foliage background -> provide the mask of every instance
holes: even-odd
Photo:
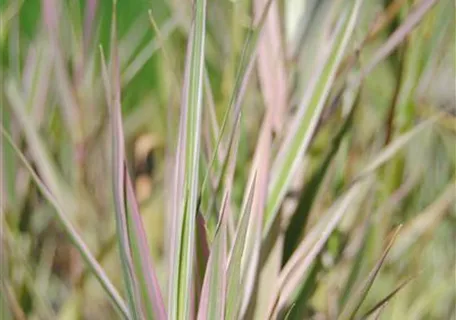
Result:
[[[352,125],[333,160],[310,213],[309,224],[315,223],[323,210],[329,207],[383,145],[437,114],[441,115],[431,128],[420,133],[375,174],[375,182],[360,206],[360,215],[344,220],[333,234],[319,259],[318,281],[305,306],[308,318],[329,319],[334,317],[334,306],[356,258],[355,253],[363,242],[366,246],[359,273],[366,274],[382,252],[387,233],[400,223],[404,226],[364,304],[372,305],[408,277],[417,276],[391,300],[383,311],[381,319],[450,319],[455,317],[456,285],[455,252],[456,228],[455,177],[456,160],[455,35],[455,10],[453,0],[440,0],[390,56],[383,59],[364,81]],[[115,239],[115,223],[111,185],[109,114],[101,78],[99,47],[109,56],[112,10],[112,1],[2,0],[0,4],[1,92],[2,125],[38,171],[50,162],[57,173],[64,204],[71,209],[69,218],[118,288],[122,287],[121,271]],[[169,247],[166,219],[167,170],[173,170],[167,154],[176,148],[180,100],[184,74],[186,45],[192,14],[192,1],[166,0],[117,0],[117,15],[122,93],[122,112],[129,169],[132,173],[151,252],[162,288],[166,286],[169,269],[164,258]],[[100,286],[85,268],[83,262],[54,218],[53,208],[41,195],[10,145],[2,140],[1,185],[1,273],[2,277],[1,314],[15,319],[114,319],[118,317]],[[283,127],[287,127],[327,43],[327,30],[332,28],[346,1],[277,0],[281,20],[279,32],[285,53],[284,65],[289,86],[287,112]],[[365,1],[346,57],[351,56],[379,16],[388,20],[386,27],[372,36],[361,49],[356,67],[341,71],[330,93],[326,116],[307,154],[308,170],[296,177],[288,201],[292,208],[301,191],[301,187],[322,161],[334,134],[343,121],[344,108],[330,108],[341,87],[369,63],[383,43],[405,19],[416,1]],[[216,117],[219,125],[228,106],[252,13],[252,1],[213,0],[207,3],[206,62]],[[254,69],[243,103],[232,203],[235,213],[239,212],[265,107],[258,70]],[[48,156],[40,158],[25,130],[28,125],[43,142]],[[23,100],[30,123],[21,122],[16,101]],[[363,238],[364,222],[370,219],[367,237]],[[46,6],[58,6],[57,14],[45,11]],[[149,9],[160,31],[155,30],[149,19]],[[389,10],[395,6],[400,9],[392,14]]]

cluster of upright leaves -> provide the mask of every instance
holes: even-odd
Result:
[[[204,92],[209,101],[211,94],[205,67],[206,0],[195,0],[193,21],[189,29],[178,139],[173,175],[168,286],[168,302],[166,307],[155,272],[126,160],[121,104],[122,73],[117,41],[115,2],[112,20],[110,59],[108,66],[101,50],[102,74],[111,121],[112,155],[112,183],[118,244],[125,288],[126,304],[121,298],[66,216],[67,207],[76,201],[56,172],[35,127],[26,111],[27,107],[13,81],[7,84],[6,93],[13,112],[23,130],[39,172],[40,178],[4,129],[2,134],[16,151],[42,192],[55,208],[63,228],[107,293],[121,316],[126,319],[228,319],[251,319],[259,314],[266,319],[301,319],[306,316],[303,306],[312,294],[321,266],[320,261],[330,238],[343,219],[357,217],[375,184],[374,174],[418,135],[435,123],[436,117],[398,135],[374,156],[354,178],[332,204],[311,225],[309,218],[325,179],[342,143],[352,128],[354,114],[359,107],[362,82],[378,63],[391,53],[436,2],[423,0],[373,57],[365,69],[361,70],[354,85],[344,85],[344,102],[336,101],[348,109],[328,146],[324,157],[303,187],[287,228],[277,236],[277,229],[283,221],[283,208],[300,166],[306,169],[310,146],[324,122],[323,115],[332,93],[344,58],[350,56],[352,36],[358,23],[363,0],[349,1],[330,36],[330,40],[290,123],[286,126],[289,86],[280,48],[281,39],[278,6],[273,0],[255,0],[254,10],[256,18],[248,32],[231,99],[220,130],[214,115],[213,104],[203,102]],[[404,228],[409,240],[392,249],[397,233],[391,238],[378,260],[364,279],[359,279],[358,273],[365,246],[359,247],[348,279],[340,296],[336,318],[351,319],[370,316],[378,312],[408,281],[403,283],[361,314],[361,307],[390,251],[395,260],[423,230],[423,221],[439,219],[446,208],[451,205],[454,186],[450,185],[422,217]],[[240,211],[237,215],[232,205],[233,183],[239,137],[242,101],[255,62],[258,62],[258,74],[266,111],[263,117]],[[266,310],[257,311],[261,273],[273,248],[278,243],[281,251],[278,270],[274,278],[268,279],[270,290]],[[206,197],[206,185],[213,187],[214,166],[217,170],[215,187],[208,193],[213,205],[208,212],[201,212],[201,198]],[[206,167],[200,168],[203,141],[212,143]],[[210,139],[203,140],[205,125],[204,120],[210,120]],[[366,239],[371,221],[366,219],[362,240]],[[211,227],[209,219],[216,219],[215,229]],[[267,41],[273,43],[272,50],[268,50]],[[269,71],[275,75],[268,78]]]
[[[112,120],[112,138],[113,162],[112,166],[113,190],[115,205],[117,232],[119,244],[120,259],[122,263],[122,267],[129,308],[129,316],[133,319],[166,319],[166,314],[162,297],[155,272],[152,266],[150,254],[144,229],[135,196],[131,179],[127,169],[124,142],[124,137],[121,112],[121,90],[119,61],[117,43],[115,2],[112,20],[111,55],[111,71],[110,76],[103,58],[102,65],[108,103]]]
[[[194,268],[195,240],[197,207],[199,163],[201,128],[204,59],[206,16],[206,0],[197,0],[195,4],[195,13],[193,22],[191,27],[187,49],[186,67],[182,99],[181,112],[174,178],[172,221],[171,237],[172,237],[170,266],[172,270],[170,275],[169,296],[169,310],[171,319],[187,319],[193,311],[191,305],[194,300],[193,282]]]

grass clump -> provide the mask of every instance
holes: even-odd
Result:
[[[118,319],[448,319],[455,316],[454,264],[454,227],[456,214],[454,62],[454,5],[450,0],[393,1],[274,1],[270,0],[230,1],[84,1],[29,0],[7,2],[1,5],[2,100],[1,109],[1,233],[2,237],[0,313],[7,319]]]

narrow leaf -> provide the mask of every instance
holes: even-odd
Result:
[[[52,0],[42,0],[42,11],[43,19],[49,39],[49,45],[53,51],[53,71],[55,72],[57,91],[60,96],[63,118],[66,124],[73,143],[80,143],[82,138],[81,118],[80,109],[75,93],[73,89],[73,84],[67,71],[65,59],[63,54],[62,45],[60,42],[61,19],[60,14],[62,4],[60,1]]]
[[[275,131],[279,133],[282,127],[286,111],[288,90],[283,48],[282,44],[283,42],[279,14],[279,8],[278,3],[274,1],[270,6],[264,26],[264,29],[258,43],[258,65],[259,81],[261,86],[261,90],[266,107],[271,110],[272,115],[271,120]],[[254,0],[254,11],[256,19],[260,18],[265,6],[267,5],[268,0]]]
[[[113,150],[113,188],[115,204],[117,232],[121,259],[130,307],[135,318],[142,319],[144,313],[148,319],[166,319],[166,313],[157,278],[153,267],[147,240],[130,176],[127,170],[124,146],[124,137],[121,112],[121,102],[120,73],[116,29],[116,18],[114,9],[113,16],[111,46],[111,84],[107,78],[107,68],[102,53],[102,68],[110,111],[113,119],[112,128]]]
[[[68,185],[62,178],[43,141],[39,134],[35,124],[27,113],[26,108],[26,104],[15,82],[9,81],[6,85],[6,96],[10,103],[12,111],[21,127],[24,132],[26,140],[40,175],[43,179],[45,184],[55,196],[57,198],[68,208],[76,208],[77,201],[71,193]]]
[[[316,261],[312,266],[309,272],[306,280],[299,292],[295,301],[290,307],[287,313],[289,320],[300,320],[305,318],[308,311],[309,304],[308,302],[311,298],[318,284],[318,274],[323,267],[321,262]]]
[[[367,277],[362,286],[359,287],[355,293],[351,295],[348,301],[344,306],[338,318],[340,320],[345,320],[354,319],[355,316],[365,298],[381,268],[401,228],[401,226],[399,226],[394,233],[391,240],[378,261]]]
[[[419,239],[422,235],[431,233],[432,231],[444,217],[452,203],[456,202],[456,183],[450,183],[437,198],[435,201],[428,206],[420,213],[418,213],[414,219],[405,224],[401,232],[401,237],[392,249],[388,259],[390,261],[397,261],[412,245],[416,244]]]
[[[180,127],[175,180],[175,199],[176,203],[173,214],[174,224],[174,231],[172,247],[172,257],[169,305],[170,319],[188,319],[190,312],[190,303],[192,294],[193,262],[195,250],[195,236],[198,190],[198,181],[200,146],[203,84],[206,11],[206,0],[196,0],[195,5],[195,16],[191,31],[188,45],[185,81],[181,111]]]
[[[247,199],[243,206],[241,213],[241,217],[238,226],[233,246],[230,252],[226,271],[227,277],[227,285],[226,302],[225,319],[237,319],[239,314],[242,300],[243,289],[241,281],[242,281],[242,271],[241,269],[245,243],[252,209],[252,203],[254,194],[256,177],[254,177],[247,189],[248,193]]]
[[[121,77],[122,85],[123,87],[127,86],[142,69],[147,62],[153,55],[156,52],[160,49],[160,42],[156,39],[152,39],[146,46],[142,48],[140,52],[134,57],[130,63],[128,63],[122,71]],[[177,29],[178,25],[177,21],[173,18],[168,21],[162,26],[161,30],[161,34],[162,38],[166,39]],[[139,31],[131,30],[135,33]],[[130,41],[130,38],[125,39]]]
[[[233,136],[236,134],[241,114],[241,106],[243,99],[257,55],[257,51],[260,37],[262,33],[270,7],[271,7],[273,0],[268,0],[257,20],[253,22],[252,26],[248,31],[245,40],[239,64],[236,73],[236,77],[234,87],[230,97],[229,105],[224,115],[215,147],[203,180],[202,190],[204,190],[206,182],[211,171],[219,156],[219,151],[231,114],[233,113],[231,120],[231,128],[229,141],[233,141]],[[227,154],[222,161],[222,168],[227,160]]]
[[[344,306],[350,296],[352,289],[356,282],[362,269],[364,258],[365,260],[366,250],[368,246],[368,241],[369,233],[371,229],[371,220],[369,215],[362,228],[361,242],[358,249],[352,265],[350,271],[349,275],[341,292],[339,300],[339,306]]]
[[[84,39],[84,51],[86,55],[88,52],[89,46],[92,39],[94,22],[95,21],[95,17],[99,3],[98,4],[98,0],[88,0],[87,2],[87,6],[85,10],[85,14],[83,31]]]
[[[351,108],[349,113],[345,118],[337,133],[331,141],[329,149],[316,170],[312,175],[305,187],[298,201],[298,204],[291,218],[287,229],[285,235],[282,263],[284,265],[298,245],[299,239],[302,233],[305,228],[307,219],[312,206],[322,182],[332,160],[336,154],[343,139],[346,133],[351,127],[355,109],[358,104],[361,90],[358,90],[358,99],[355,99],[354,104]]]
[[[266,237],[272,228],[272,224],[279,211],[280,206],[284,198],[301,159],[306,152],[310,144],[311,140],[323,111],[323,107],[327,98],[341,60],[344,55],[355,26],[362,1],[360,0],[355,0],[355,3],[351,6],[348,18],[340,25],[335,34],[332,44],[330,53],[326,60],[326,62],[315,76],[313,83],[309,87],[309,89],[303,98],[302,102],[286,136],[272,169],[273,174],[269,188],[269,192],[266,216],[266,223],[263,236]]]
[[[77,249],[86,263],[110,298],[117,311],[126,319],[130,319],[129,312],[124,302],[117,291],[114,286],[108,278],[104,271],[95,258],[90,252],[87,246],[81,238],[75,228],[68,219],[68,212],[66,212],[60,202],[48,188],[36,173],[29,163],[25,156],[15,144],[12,139],[4,129],[2,125],[1,130],[3,135],[14,150],[30,174],[43,195],[55,209],[57,219],[62,226],[66,234]]]
[[[422,20],[425,15],[439,0],[422,0],[416,5],[414,9],[407,17],[400,27],[395,30],[388,39],[376,52],[367,66],[363,71],[362,76],[363,77],[367,76],[378,64],[380,62],[390,55],[394,50],[418,24]]]
[[[114,2],[113,7],[111,31],[111,71],[109,81],[106,76],[108,73],[102,50],[101,52],[102,64],[105,86],[107,94],[107,101],[112,119],[112,161],[113,191],[114,205],[116,217],[116,226],[120,258],[122,266],[123,276],[127,297],[132,318],[136,320],[143,318],[143,314],[139,284],[135,274],[135,270],[132,259],[131,246],[128,229],[128,219],[126,210],[125,187],[126,172],[124,143],[122,137],[123,132],[121,114],[121,98],[119,74],[119,69],[116,27],[116,2]]]
[[[140,286],[143,299],[143,307],[145,308],[148,319],[166,320],[167,316],[159,284],[153,264],[149,247],[147,243],[147,239],[136,198],[134,192],[130,176],[127,171],[126,183],[127,195],[127,200],[129,208],[128,214],[129,232],[129,239],[131,243],[131,251],[134,264],[138,281]]]
[[[227,203],[230,195],[226,193],[223,200],[220,215],[220,222],[216,232],[212,246],[211,251],[204,278],[197,318],[198,320],[215,319],[223,319],[225,305],[226,283],[226,263],[227,241],[227,230],[226,217]]]
[[[205,220],[200,211],[197,208],[196,225],[196,251],[194,256],[195,264],[195,268],[194,266],[195,273],[193,277],[194,284],[195,302],[195,308],[199,304],[201,292],[204,280],[205,271],[206,269],[210,254],[209,248],[209,244],[207,228]]]
[[[382,299],[366,312],[361,318],[361,319],[365,319],[379,310],[389,302],[398,292],[414,279],[414,277],[410,277],[410,278],[406,280],[399,285],[391,292],[385,297]]]
[[[433,124],[434,124],[438,117],[433,117],[423,122],[415,127],[411,130],[405,133],[398,137],[381,150],[370,162],[358,175],[355,179],[356,180],[360,179],[370,174],[376,170],[385,163],[393,157],[408,143],[419,134]]]
[[[309,233],[305,238],[284,267],[280,275],[276,288],[273,292],[271,306],[269,313],[269,319],[274,319],[280,313],[282,309],[289,301],[293,293],[302,283],[303,279],[307,272],[329,237],[348,210],[353,204],[368,188],[370,181],[369,180],[354,185],[334,203],[325,215],[320,221]]]
[[[242,282],[244,286],[244,296],[241,308],[241,318],[245,318],[246,313],[249,305],[254,306],[250,302],[258,286],[259,269],[262,239],[262,230],[264,214],[266,208],[267,194],[268,190],[267,188],[269,179],[272,136],[272,126],[274,115],[274,111],[270,108],[267,112],[261,128],[253,160],[253,165],[251,169],[251,179],[255,179],[255,194],[252,201],[252,212],[248,227],[241,268],[242,268]],[[245,198],[248,202],[248,195],[246,192]]]

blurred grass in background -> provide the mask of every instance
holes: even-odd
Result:
[[[391,54],[380,56],[378,63],[363,80],[350,123],[332,154],[336,134],[351,113],[350,103],[358,94],[355,83],[415,7],[430,1],[378,0],[363,2],[358,22],[343,58],[312,142],[299,166],[306,168],[295,175],[284,201],[280,201],[281,220],[274,220],[283,235],[297,225],[297,241],[350,186],[378,152],[397,138],[439,114],[437,120],[419,132],[378,170],[353,212],[344,217],[314,261],[306,286],[308,295],[290,309],[290,318],[333,319],[349,297],[343,296],[366,276],[383,251],[391,230],[402,223],[402,229],[363,305],[364,312],[409,277],[415,278],[398,292],[382,310],[381,319],[453,319],[456,315],[456,250],[456,189],[455,6],[452,0],[438,0],[413,31],[409,30]],[[101,72],[100,49],[110,57],[112,2],[101,0],[4,0],[0,2],[1,98],[2,125],[23,152],[48,187],[68,210],[68,217],[117,288],[122,288],[121,266],[117,253],[111,186],[110,112],[107,106]],[[170,250],[167,232],[171,161],[177,142],[187,40],[192,19],[192,2],[179,0],[117,0],[117,24],[123,123],[128,163],[161,287],[165,289],[170,269],[164,258]],[[1,143],[1,271],[2,281],[0,313],[7,319],[114,319],[118,317],[106,296],[54,218],[54,208],[43,197],[10,145],[3,139]],[[280,46],[284,57],[259,60],[247,85],[242,105],[231,205],[234,217],[238,218],[268,100],[267,92],[284,93],[272,105],[285,101],[282,119],[277,120],[272,154],[276,154],[318,66],[329,43],[331,33],[349,0],[277,0],[279,23],[274,30],[281,41],[260,46],[260,53]],[[236,73],[254,15],[255,1],[214,0],[207,3],[205,60],[210,94],[204,96],[204,106],[213,103],[214,118],[203,110],[204,123],[214,122],[220,127],[236,86]],[[201,153],[201,181],[210,161],[211,151],[204,148],[216,142],[204,140]],[[203,191],[202,214],[221,204],[221,191],[207,202]],[[319,188],[312,184],[329,152],[330,157]],[[286,89],[267,83],[268,75],[287,83]],[[267,262],[260,280],[260,290],[267,291]],[[305,216],[302,220],[293,215],[296,205],[300,204]],[[287,241],[283,253],[290,254],[298,245]],[[257,303],[261,311],[263,295],[260,291]],[[221,164],[215,160],[214,171],[221,172]],[[208,219],[209,234],[215,223]],[[266,316],[258,311],[254,317],[262,319]]]

